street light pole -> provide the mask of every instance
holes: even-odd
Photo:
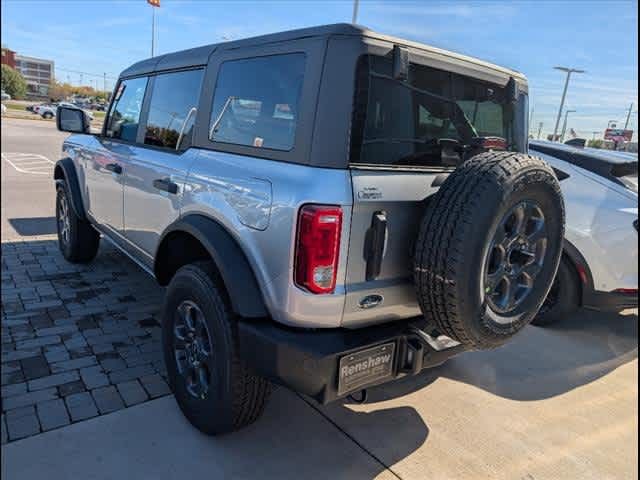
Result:
[[[624,130],[626,130],[628,126],[630,118],[631,113],[633,108],[633,102],[632,102],[628,110],[628,111],[625,123]]]
[[[552,141],[555,141],[563,109],[571,73],[584,73],[584,70],[569,68],[567,67],[557,66],[553,68],[567,73],[559,109],[552,137]]]
[[[561,134],[560,139],[561,144],[564,140],[567,124],[567,118],[569,113],[572,113],[576,111],[577,110],[566,110],[564,120]]]
[[[359,5],[359,0],[354,0],[353,9],[352,20],[352,24],[356,24],[357,20],[358,11]]]
[[[152,5],[152,26],[151,53],[151,57],[154,57],[155,47],[155,9]]]

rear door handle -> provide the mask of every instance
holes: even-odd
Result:
[[[117,174],[121,174],[122,172],[122,168],[119,164],[115,163],[110,163],[106,165],[105,168],[110,171]]]
[[[384,254],[387,236],[387,214],[383,210],[373,213],[371,225],[366,234],[365,247],[366,272],[365,277],[366,281],[372,281],[380,275],[381,267]]]
[[[153,186],[158,189],[172,194],[176,194],[178,190],[178,185],[167,178],[162,179],[155,179],[153,182]]]

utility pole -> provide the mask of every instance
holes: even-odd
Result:
[[[354,0],[353,9],[352,20],[352,24],[356,24],[357,23],[357,19],[359,4],[359,0]]]
[[[564,120],[561,134],[560,139],[561,144],[564,140],[567,124],[567,120],[568,114],[577,111],[575,110],[566,110]]]
[[[105,93],[106,96],[106,90],[107,92],[106,85],[106,73],[107,72],[103,73],[103,90]]]
[[[539,122],[537,137],[537,139],[540,139],[541,132],[543,127],[543,122]]]
[[[630,117],[633,107],[633,102],[632,102],[628,110],[626,119],[624,129],[625,131],[627,128],[629,123]]]
[[[595,140],[596,134],[601,133],[598,131],[593,131],[592,134],[592,140]]]
[[[565,67],[557,66],[553,68],[567,73],[559,109],[552,137],[552,141],[555,141],[565,100],[569,82],[572,73],[584,73],[585,71],[583,70]]]

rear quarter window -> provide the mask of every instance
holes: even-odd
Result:
[[[293,148],[299,112],[299,105],[304,76],[305,62],[305,53],[294,53],[228,61],[221,64],[216,83],[209,128],[209,139],[213,141],[260,148],[287,151]]]

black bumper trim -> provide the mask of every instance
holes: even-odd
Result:
[[[609,292],[597,291],[591,291],[585,295],[584,302],[584,307],[592,309],[607,312],[618,312],[625,309],[634,308],[638,308],[638,294],[636,293]]]
[[[410,375],[417,375],[422,369],[440,365],[449,358],[467,350],[466,346],[458,345],[442,350],[436,350],[412,329],[426,327],[426,322],[421,318],[402,321],[397,321],[355,330],[341,329],[327,329],[305,330],[288,327],[269,320],[241,320],[238,325],[240,353],[243,362],[257,374],[295,391],[312,397],[324,405],[354,392],[338,393],[338,365],[341,357],[359,350],[390,342],[395,342],[396,352],[391,378],[364,386],[366,388]]]

